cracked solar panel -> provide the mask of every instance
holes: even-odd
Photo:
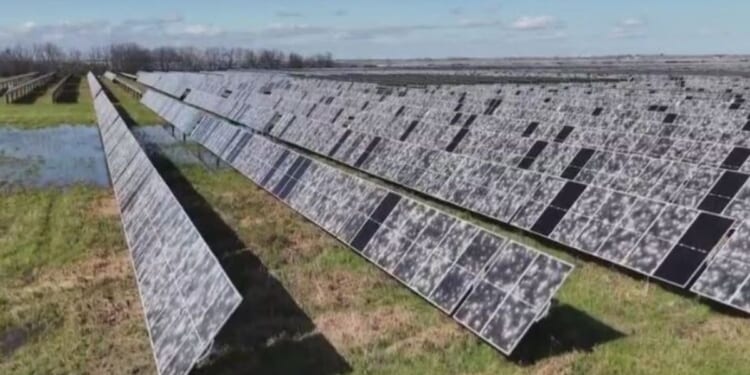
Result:
[[[241,297],[196,229],[165,183],[161,178],[106,96],[100,94],[94,102],[107,162],[122,220],[126,239],[129,247],[157,369],[160,374],[187,374],[210,346],[215,336],[241,302]],[[88,78],[93,88],[96,79],[90,74]]]
[[[573,268],[570,264],[535,251],[483,230],[473,225],[346,173],[293,152],[256,134],[249,137],[238,136],[226,148],[217,141],[238,128],[225,122],[220,122],[207,131],[202,130],[200,125],[194,130],[195,138],[250,179],[331,234],[447,314],[454,315],[463,302],[483,281],[486,270],[492,265],[495,277],[511,278],[516,286],[510,289],[512,298],[473,304],[492,311],[491,319],[506,322],[487,331],[473,330],[481,337],[505,354],[509,354],[534,322],[543,316],[551,299]],[[522,270],[518,265],[507,272],[503,269],[508,262],[498,261],[506,248],[539,261],[527,264]],[[532,315],[532,319],[519,319],[520,314]],[[465,321],[458,322],[470,328]]]

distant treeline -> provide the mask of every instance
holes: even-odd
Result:
[[[244,48],[213,47],[209,48],[181,47],[170,47],[146,48],[134,43],[115,44],[105,47],[92,48],[85,52],[75,49],[66,50],[52,43],[27,46],[18,46],[0,49],[0,76],[9,76],[34,71],[39,72],[58,71],[77,73],[92,70],[99,72],[107,70],[130,73],[134,73],[140,70],[176,70],[187,71],[243,69],[294,69],[320,67],[333,67],[335,64],[331,53],[323,53],[307,57],[297,53],[287,53],[277,50],[255,50]]]

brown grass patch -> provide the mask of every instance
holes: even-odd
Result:
[[[339,350],[348,351],[387,339],[395,334],[407,332],[413,328],[416,318],[415,314],[400,307],[393,306],[380,308],[370,311],[347,311],[327,313],[315,318],[315,323],[319,331]]]
[[[579,353],[573,352],[551,358],[544,361],[536,367],[532,373],[536,375],[564,375],[572,373],[572,366],[579,357]]]
[[[102,217],[106,218],[113,217],[119,217],[120,213],[117,203],[113,195],[106,195],[99,198],[93,201],[91,205],[91,211],[98,217]]]
[[[379,285],[380,281],[376,278],[370,275],[339,269],[330,269],[328,270],[313,270],[297,271],[292,273],[292,279],[290,284],[295,294],[303,298],[307,306],[314,308],[324,308],[328,310],[339,310],[357,305],[367,290],[371,290]]]
[[[392,344],[386,349],[386,353],[392,354],[397,353],[402,356],[409,357],[415,357],[431,351],[443,350],[457,340],[467,337],[467,333],[462,330],[455,322],[449,321],[445,321],[438,325],[429,327],[405,339],[396,342]]]
[[[110,255],[103,257],[91,257],[75,263],[67,267],[50,270],[39,275],[33,284],[23,288],[19,291],[25,294],[31,294],[39,292],[50,292],[73,289],[95,284],[109,280],[121,280],[130,278],[132,273],[130,259],[126,251],[118,251],[117,254]]]
[[[750,334],[750,325],[748,325],[746,319],[722,315],[711,315],[706,321],[696,326],[689,327],[685,332],[684,336],[692,341],[700,342],[707,337],[720,337],[724,340],[729,341],[740,341],[746,339]]]

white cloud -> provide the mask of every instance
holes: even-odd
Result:
[[[647,34],[647,22],[641,18],[626,18],[621,20],[610,30],[609,37],[617,39],[628,39],[645,37]]]
[[[643,26],[645,25],[645,21],[643,19],[635,18],[627,18],[621,21],[620,21],[619,25],[623,27],[636,27]]]
[[[185,34],[197,36],[215,36],[224,33],[222,29],[214,26],[198,24],[192,24],[188,25],[185,25],[182,30]]]
[[[275,16],[281,18],[300,18],[303,16],[301,12],[282,10],[278,10],[280,11],[276,11]]]
[[[215,46],[239,46],[259,48],[276,48],[289,47],[297,50],[314,52],[331,48],[350,42],[367,41],[372,42],[395,41],[403,41],[405,37],[414,36],[422,33],[428,36],[437,34],[432,32],[486,29],[502,32],[507,30],[507,25],[499,19],[461,19],[446,23],[425,23],[348,27],[308,24],[300,22],[275,22],[255,28],[227,29],[212,24],[190,23],[180,16],[168,16],[126,20],[121,22],[101,21],[79,22],[69,22],[50,24],[40,24],[29,22],[12,26],[0,26],[0,48],[8,46],[29,44],[53,41],[65,48],[87,49],[91,47],[104,46],[114,43],[135,42],[147,47],[154,47],[167,45],[204,47]]]
[[[540,16],[523,16],[515,20],[510,26],[512,29],[525,31],[528,30],[541,30],[554,28],[558,26],[558,22],[556,18],[551,16],[545,15]]]

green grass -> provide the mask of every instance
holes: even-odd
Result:
[[[750,326],[745,318],[715,311],[694,297],[678,295],[655,284],[628,276],[621,271],[589,261],[585,261],[535,240],[512,233],[516,239],[574,262],[578,267],[558,295],[559,304],[541,324],[542,330],[531,334],[519,347],[519,357],[509,360],[467,332],[364,260],[233,171],[210,172],[198,167],[180,167],[183,173],[251,250],[279,279],[288,292],[352,368],[352,374],[647,374],[750,374],[750,362],[746,358],[750,348]],[[254,368],[270,373],[310,362],[292,349],[282,347],[279,362],[271,358]],[[219,362],[205,373],[230,374],[234,368],[223,368]],[[319,369],[326,363],[316,363]]]
[[[139,99],[131,95],[123,88],[119,85],[112,82],[102,77],[100,81],[114,96],[117,102],[114,103],[121,111],[124,110],[126,114],[130,116],[133,120],[131,125],[138,126],[161,125],[165,123],[165,121],[148,108],[140,103]]]
[[[79,85],[78,99],[76,103],[62,103],[56,104],[52,102],[51,93],[51,87],[41,96],[29,104],[6,104],[4,98],[0,98],[0,125],[12,125],[16,127],[30,129],[48,127],[63,124],[88,125],[96,122],[90,93],[86,79],[82,79]]]
[[[43,189],[4,191],[0,197],[0,374],[67,374],[100,373],[115,374],[154,373],[153,363],[138,296],[111,191],[92,187],[75,187],[67,189]]]

